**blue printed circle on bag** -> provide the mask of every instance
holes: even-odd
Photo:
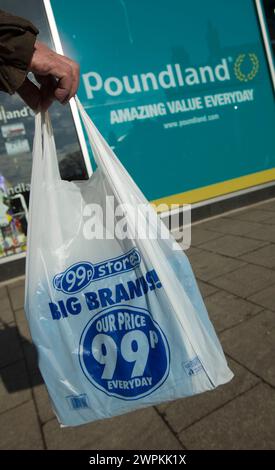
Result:
[[[163,332],[146,309],[124,305],[105,309],[92,318],[86,326],[80,339],[79,358],[82,369],[89,381],[96,387],[108,395],[127,400],[133,400],[141,398],[151,393],[161,386],[168,376],[170,364],[170,354],[168,342]]]
[[[64,272],[55,275],[53,281],[53,285],[55,289],[60,290],[66,294],[75,293],[80,291],[90,284],[93,279],[94,275],[94,266],[89,262],[78,262],[71,266]]]

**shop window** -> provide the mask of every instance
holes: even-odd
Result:
[[[16,94],[11,96],[0,91],[0,262],[13,259],[15,255],[22,254],[26,249],[27,222],[32,160],[32,145],[34,134],[34,115],[31,109]],[[52,106],[50,111],[55,137],[61,177],[68,180],[79,180],[87,178],[87,170],[80,146],[69,104],[65,107],[57,103]],[[0,8],[13,14],[27,18],[40,30],[39,39],[53,48],[50,30],[42,0],[0,0]]]

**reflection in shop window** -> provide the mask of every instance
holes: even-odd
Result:
[[[266,23],[269,35],[270,41],[272,46],[274,61],[275,59],[275,0],[263,0],[263,8],[264,10]]]

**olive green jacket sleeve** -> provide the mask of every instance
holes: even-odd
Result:
[[[4,91],[13,94],[23,83],[28,72],[28,68],[34,51],[34,45],[38,31],[36,27],[27,20],[10,14],[0,10],[0,91]]]

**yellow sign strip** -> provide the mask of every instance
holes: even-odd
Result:
[[[275,181],[275,168],[259,172],[218,183],[192,190],[177,194],[151,201],[151,203],[156,205],[163,204],[169,205],[176,204],[192,204],[234,192],[269,182]],[[160,208],[161,213],[165,208]]]

